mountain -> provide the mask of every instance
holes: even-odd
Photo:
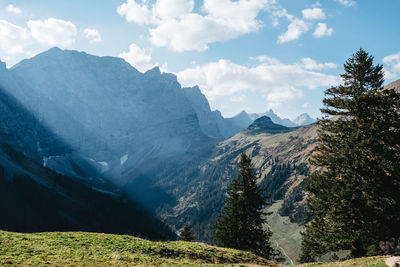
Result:
[[[250,113],[250,114],[245,111],[243,111],[231,118],[223,118],[218,110],[216,115],[218,127],[219,127],[221,135],[225,138],[228,138],[245,129],[252,123],[257,119],[264,116],[269,117],[273,123],[287,127],[292,127],[303,126],[311,124],[317,120],[312,119],[308,114],[304,113],[299,116],[293,121],[286,118],[282,119],[271,109],[264,113]]]
[[[206,98],[201,92],[198,86],[187,88],[182,88],[187,98],[190,102],[196,113],[198,117],[201,130],[210,137],[217,138],[221,139],[223,136],[217,122],[218,119],[212,111],[211,111],[208,100]]]
[[[131,200],[119,190],[107,182],[97,179],[84,180],[59,174],[36,163],[15,150],[7,144],[3,142],[0,152],[0,214],[0,229],[17,232],[69,231],[85,231],[105,233],[125,234],[138,235],[155,240],[167,240],[175,238],[174,234],[162,223]]]
[[[268,117],[261,117],[246,129],[226,140],[220,142],[212,147],[194,151],[193,156],[180,159],[172,159],[153,171],[149,176],[154,176],[158,186],[174,197],[178,202],[171,204],[167,204],[159,208],[157,212],[170,227],[178,229],[186,223],[193,225],[192,229],[201,240],[211,241],[210,229],[222,207],[225,197],[225,190],[238,172],[237,164],[241,153],[246,153],[252,157],[255,168],[260,171],[261,178],[260,185],[268,187],[268,192],[274,200],[283,200],[281,211],[283,215],[290,216],[293,222],[302,222],[305,216],[304,203],[304,192],[302,188],[304,178],[309,172],[307,161],[317,141],[316,126],[287,127],[276,124]]]
[[[132,67],[122,59],[110,57],[96,57],[82,52],[61,50],[56,47],[33,58],[21,62],[12,68],[10,72],[14,79],[18,81],[20,86],[12,86],[8,92],[16,98],[51,129],[61,137],[77,151],[83,155],[99,162],[108,162],[127,154],[131,162],[136,159],[138,164],[141,159],[164,157],[185,152],[194,142],[201,142],[208,137],[200,130],[198,117],[195,111],[186,99],[185,94],[173,74],[161,74],[157,67],[142,74]]]
[[[243,111],[231,118],[224,118],[221,120],[219,120],[219,126],[220,130],[225,138],[228,138],[234,135],[244,129],[248,127],[252,122],[253,121],[246,112],[247,111]]]
[[[266,116],[262,116],[254,121],[247,129],[247,131],[253,133],[251,134],[266,133],[274,134],[288,132],[293,130],[294,129],[277,124],[273,123],[271,119],[270,118]]]
[[[400,93],[400,79],[398,80],[397,80],[385,86],[385,88],[393,88],[398,92]]]
[[[293,122],[297,125],[300,126],[308,125],[312,124],[316,122],[316,120],[310,117],[307,113],[304,113],[295,118]]]
[[[294,127],[298,125],[294,123],[293,122],[286,118],[283,119],[279,117],[279,116],[274,113],[272,109],[271,109],[266,112],[259,115],[263,116],[267,116],[271,118],[271,119],[274,123],[282,125],[288,127]]]
[[[21,152],[34,159],[37,164],[53,170],[60,174],[82,181],[92,181],[87,186],[105,181],[119,190],[128,197],[133,204],[145,208],[149,213],[160,215],[175,230],[179,229],[181,223],[172,218],[178,213],[187,216],[185,201],[193,190],[187,187],[202,178],[203,169],[198,166],[213,158],[223,138],[234,137],[237,133],[252,124],[247,133],[254,135],[260,132],[271,134],[288,132],[293,130],[262,118],[253,123],[254,119],[244,111],[232,118],[224,118],[219,111],[211,111],[207,100],[198,87],[182,88],[174,75],[160,72],[157,67],[142,74],[122,59],[110,57],[98,57],[81,52],[64,50],[54,48],[30,59],[24,60],[7,71],[4,65],[0,66],[0,83],[6,95],[15,99],[32,117],[27,122],[37,121],[39,125],[44,125],[47,132],[41,137],[35,137],[36,131],[25,137],[23,129],[10,136],[33,139],[18,145]],[[223,195],[216,194],[215,203],[223,203]],[[32,153],[28,154],[28,149],[23,149],[25,143],[30,143]],[[208,184],[202,184],[201,188],[208,190]],[[281,119],[270,111],[276,120]],[[205,218],[200,220],[206,223],[209,219]],[[44,147],[44,141],[51,142]],[[17,148],[17,143],[10,145]]]
[[[292,121],[286,118],[282,119],[271,109],[264,113],[255,113],[249,114],[249,117],[253,120],[254,120],[260,117],[265,116],[269,117],[274,123],[288,127],[305,126],[316,122],[316,120],[312,118],[306,113],[301,114]]]
[[[98,170],[82,157],[72,153],[73,149],[58,136],[50,130],[14,98],[6,93],[0,86],[0,214],[0,229],[22,232],[51,231],[90,231],[114,233],[127,233],[145,236],[152,239],[170,239],[176,237],[166,226],[136,203],[119,189],[99,177]],[[70,173],[78,173],[81,175],[75,176],[62,175],[50,169],[45,165],[51,157],[61,157],[65,155],[71,155],[65,164],[75,169]],[[0,72],[0,85],[9,78],[7,69],[2,68]]]

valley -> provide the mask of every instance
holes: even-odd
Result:
[[[300,252],[300,232],[306,222],[305,193],[303,189],[307,176],[317,170],[307,163],[318,141],[316,121],[304,113],[292,121],[278,117],[272,110],[259,114],[242,112],[233,118],[224,118],[218,110],[212,111],[207,100],[198,87],[184,88],[179,84],[175,75],[161,72],[158,66],[142,74],[120,58],[94,56],[81,52],[53,48],[30,59],[25,59],[10,69],[0,68],[0,106],[2,110],[0,126],[1,149],[0,154],[1,212],[8,215],[0,218],[0,229],[21,232],[56,231],[83,231],[133,235],[155,240],[170,240],[176,238],[184,224],[189,224],[198,241],[211,243],[214,224],[224,202],[226,189],[238,172],[237,163],[242,152],[249,155],[257,172],[259,186],[265,188],[271,205],[267,208],[273,212],[267,222],[277,249],[282,251],[287,264],[297,263]],[[387,86],[399,88],[398,81]]]

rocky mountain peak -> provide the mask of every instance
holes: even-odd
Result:
[[[155,67],[149,70],[144,73],[146,76],[153,77],[160,76],[161,74],[161,72],[158,66]]]
[[[0,73],[6,71],[7,71],[6,63],[1,61],[0,59]]]
[[[387,89],[391,89],[393,88],[397,91],[396,92],[400,93],[400,79],[395,81],[391,83],[390,83],[384,87]]]
[[[266,116],[262,116],[254,121],[248,128],[247,130],[254,134],[261,133],[265,132],[266,133],[276,134],[277,133],[287,132],[291,130],[291,128],[276,124],[272,121],[270,117]]]
[[[301,126],[308,125],[316,122],[316,120],[310,117],[307,113],[302,113],[304,114],[301,114],[297,117],[295,118],[293,122],[298,125]]]

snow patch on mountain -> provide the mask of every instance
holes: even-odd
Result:
[[[129,156],[130,155],[127,154],[123,155],[120,159],[120,165],[122,165],[128,160]]]

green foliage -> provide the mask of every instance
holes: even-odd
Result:
[[[343,249],[350,249],[353,257],[366,255],[368,246],[375,245],[380,241],[400,236],[400,155],[400,95],[393,90],[384,90],[383,85],[383,73],[381,65],[374,65],[372,56],[360,48],[344,65],[345,74],[341,75],[344,84],[325,90],[326,97],[323,101],[325,107],[321,111],[326,114],[336,116],[332,118],[325,118],[319,121],[319,143],[310,162],[323,171],[309,176],[306,188],[308,195],[307,208],[311,215],[311,223],[307,225],[303,238],[301,262],[314,261],[316,256],[332,251]]]
[[[305,222],[305,218],[307,217],[307,213],[305,209],[304,205],[298,205],[299,202],[303,200],[305,196],[304,189],[304,182],[301,183],[295,187],[289,195],[284,201],[282,206],[278,211],[278,213],[282,216],[289,216],[291,222],[302,224],[306,223]]]
[[[180,240],[183,241],[188,241],[190,242],[195,241],[195,238],[191,231],[191,230],[188,224],[185,224],[181,233],[180,234]]]
[[[333,262],[325,263],[317,262],[319,263],[310,263],[299,265],[299,267],[344,267],[342,266],[351,267],[388,267],[385,263],[385,259],[386,257],[381,256],[379,257],[368,257],[353,259],[342,261]]]
[[[241,156],[239,164],[240,171],[236,179],[233,180],[231,186],[227,191],[227,197],[221,214],[217,219],[214,236],[214,243],[219,246],[234,248],[253,252],[255,254],[267,258],[271,258],[274,254],[273,250],[270,243],[271,232],[264,227],[266,212],[262,211],[266,204],[266,197],[263,196],[263,192],[256,184],[257,179],[254,168],[252,166],[250,157],[243,153]]]
[[[214,247],[202,243],[175,241],[177,242],[153,242],[130,236],[80,232],[60,232],[25,234],[0,231],[0,266],[116,266],[223,266],[231,266],[231,264],[274,266],[279,266],[273,262],[266,260],[251,253],[237,250]]]

